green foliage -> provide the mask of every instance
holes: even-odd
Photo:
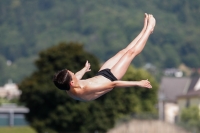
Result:
[[[99,64],[97,60],[94,56],[89,53],[84,51],[81,44],[73,43],[61,43],[57,46],[54,46],[46,50],[39,53],[39,59],[35,62],[37,70],[29,77],[24,80],[18,87],[24,92],[20,98],[21,102],[25,103],[26,106],[30,109],[30,113],[27,116],[28,120],[32,122],[32,124],[38,131],[42,131],[44,127],[53,127],[57,130],[63,130],[67,127],[73,130],[76,128],[70,124],[65,123],[75,118],[71,111],[75,111],[76,113],[81,112],[75,110],[80,110],[82,106],[73,107],[75,106],[69,107],[72,105],[77,103],[77,101],[73,100],[66,96],[66,93],[55,88],[52,82],[52,77],[55,72],[59,70],[67,68],[73,71],[77,71],[81,69],[85,64],[86,60],[90,60],[92,66],[92,72],[84,76],[88,77],[94,75],[98,68]],[[70,114],[69,117],[63,118],[63,116],[67,115]],[[77,120],[77,123],[80,123],[80,120]],[[80,103],[81,105],[85,103]]]
[[[198,107],[196,106],[191,106],[191,107],[184,109],[181,113],[181,117],[180,115],[182,125],[186,128],[193,131],[198,132],[200,132],[200,116],[199,112],[200,112]]]
[[[49,47],[61,41],[76,41],[84,43],[86,50],[94,54],[103,62],[117,51],[129,43],[139,32],[142,28],[143,18],[143,12],[152,13],[158,21],[154,32],[149,39],[147,45],[141,55],[134,62],[136,67],[140,67],[147,63],[154,64],[156,67],[161,68],[176,67],[182,63],[183,63],[190,67],[198,68],[200,64],[199,55],[200,57],[199,33],[200,35],[199,24],[200,18],[198,14],[200,13],[200,1],[174,0],[167,1],[159,0],[127,0],[123,1],[119,0],[83,1],[77,0],[69,0],[65,1],[61,0],[36,0],[32,1],[22,0],[9,0],[11,1],[1,0],[0,5],[1,12],[0,13],[0,55],[7,60],[11,60],[13,62],[13,66],[8,69],[0,69],[0,71],[4,71],[5,76],[1,76],[1,82],[4,82],[11,78],[14,82],[18,82],[22,79],[30,74],[34,69],[32,62],[39,51]],[[21,67],[25,62],[29,66],[28,68]],[[170,49],[165,49],[165,45],[170,46]]]
[[[51,78],[55,71],[62,69],[67,68],[75,72],[82,68],[88,59],[91,64],[91,69],[93,70],[84,77],[87,78],[95,75],[99,68],[99,64],[97,58],[93,55],[89,53],[84,50],[82,45],[78,43],[64,43],[64,42],[47,49],[39,53],[39,59],[35,62],[37,70],[30,76],[26,78],[20,83],[19,87],[23,92],[19,100],[24,103],[30,110],[29,114],[27,115],[27,119],[35,129],[39,132],[59,132],[96,132],[94,131],[104,132],[108,129],[112,127],[117,119],[132,113],[141,113],[143,112],[156,113],[155,105],[157,100],[156,98],[158,86],[152,76],[143,70],[137,70],[131,66],[128,71],[125,77],[124,75],[124,80],[136,80],[149,79],[153,85],[153,89],[148,89],[136,87],[128,88],[116,88],[107,94],[94,101],[88,102],[83,102],[77,101],[67,96],[66,92],[60,90],[54,87]]]
[[[5,104],[16,104],[20,105],[22,103],[20,103],[18,98],[12,99],[4,98],[0,98],[0,105]]]
[[[6,82],[7,82],[6,79],[6,75],[5,70],[7,66],[6,65],[6,61],[4,57],[0,55],[0,63],[1,61],[0,66],[0,74],[1,72],[0,80],[0,84],[2,84]]]
[[[36,132],[33,128],[26,126],[22,126],[18,127],[0,127],[0,132],[3,133],[36,133]]]
[[[164,47],[165,51],[162,51],[166,54],[164,55],[167,55],[165,58],[163,66],[164,68],[164,66],[168,68],[173,68],[174,67],[178,68],[179,64],[180,66],[181,61],[179,60],[181,60],[179,56],[178,55],[178,54],[173,47],[174,46],[169,45],[165,45]],[[173,58],[176,57],[178,58]]]

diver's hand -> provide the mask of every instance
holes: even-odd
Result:
[[[89,64],[88,59],[85,64],[86,72],[87,72],[91,71],[90,66],[90,62]]]

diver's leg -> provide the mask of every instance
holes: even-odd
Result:
[[[147,27],[148,19],[148,14],[145,13],[144,22],[144,26],[142,30],[136,38],[125,48],[120,51],[114,56],[105,62],[100,69],[101,70],[106,68],[110,68],[111,69],[119,60],[127,51],[133,47],[134,47],[134,46],[143,35]]]
[[[124,54],[115,65],[111,68],[111,72],[115,75],[117,79],[121,79],[126,72],[130,64],[136,55],[138,55],[143,49],[148,39],[150,34],[153,32],[155,24],[156,23],[154,18],[153,15],[149,15],[149,18],[148,25],[144,34],[143,35],[136,44],[137,45],[135,45]]]

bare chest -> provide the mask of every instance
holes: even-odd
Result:
[[[95,86],[100,86],[109,82],[112,82],[110,80],[102,76],[97,76],[86,80],[86,84],[89,86],[93,86],[95,89]]]
[[[108,82],[112,82],[110,80],[102,76],[97,76],[92,78],[91,78],[83,81],[82,83],[83,87],[81,91],[81,93],[79,93],[79,97],[84,100],[87,101],[93,100],[99,97],[112,90],[114,88],[106,88],[105,90],[104,85],[110,83]]]

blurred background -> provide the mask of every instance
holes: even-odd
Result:
[[[185,0],[170,0],[166,1],[158,0],[104,0],[94,1],[90,0],[86,1],[76,0],[36,0],[32,1],[22,0],[0,0],[0,87],[0,132],[22,132],[27,130],[27,133],[89,133],[118,132],[122,133],[143,132],[200,132],[200,118],[199,114],[200,100],[200,82],[199,78],[200,70],[200,47],[199,43],[200,25],[200,0],[193,1]],[[120,50],[128,45],[139,33],[143,27],[144,13],[153,14],[156,19],[156,26],[153,33],[149,38],[147,44],[141,54],[136,57],[132,63],[127,73],[124,77],[124,80],[136,80],[149,79],[153,86],[152,90],[136,87],[115,89],[104,96],[94,101],[85,103],[73,100],[68,97],[65,92],[56,89],[53,85],[51,80],[54,73],[59,70],[67,68],[75,72],[82,68],[86,60],[90,60],[92,72],[86,74],[84,78],[93,77],[102,64]]]

